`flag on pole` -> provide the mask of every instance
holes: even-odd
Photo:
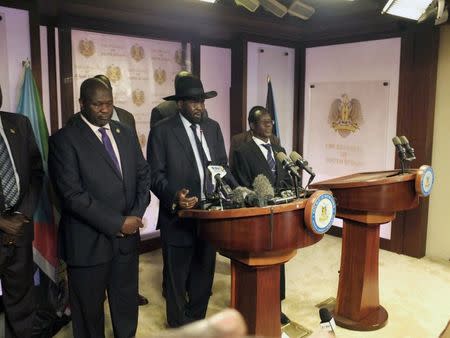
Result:
[[[17,113],[27,116],[31,123],[38,147],[41,153],[45,173],[43,187],[39,202],[33,217],[35,230],[34,232],[33,253],[35,262],[38,266],[52,281],[56,283],[59,264],[56,248],[57,232],[56,212],[52,198],[53,194],[51,190],[51,186],[48,175],[47,163],[48,153],[48,130],[38,90],[34,79],[32,73],[29,61],[24,63],[24,77]]]
[[[269,75],[267,78],[268,84],[266,102],[266,108],[274,122],[273,130],[273,134],[279,138],[280,138],[280,131],[279,129],[277,116],[274,98],[273,90],[271,80]]]

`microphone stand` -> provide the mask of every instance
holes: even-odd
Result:
[[[294,185],[295,192],[296,198],[297,199],[299,199],[298,178],[297,179],[296,175],[292,174],[291,175]],[[304,189],[301,186],[300,184],[300,188]]]

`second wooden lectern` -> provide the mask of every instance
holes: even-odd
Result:
[[[390,222],[395,218],[396,212],[411,209],[417,207],[419,203],[419,196],[427,196],[431,191],[434,179],[434,174],[430,166],[423,166],[419,169],[413,170],[401,174],[398,170],[355,174],[316,183],[312,187],[331,190],[336,200],[337,206],[336,216],[343,219],[342,248],[339,282],[334,317],[337,324],[345,328],[361,331],[367,331],[379,329],[386,325],[389,314],[379,302],[379,294],[378,265],[380,234],[380,224]]]

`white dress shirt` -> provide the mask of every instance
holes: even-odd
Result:
[[[191,128],[192,123],[187,120],[183,115],[179,114],[189,139],[191,146],[193,150],[200,178],[201,186],[201,200],[205,199],[204,190],[204,175],[205,175],[200,155],[198,150],[193,131]],[[201,126],[195,123],[197,135],[200,140],[208,161],[211,161],[210,151],[206,140],[200,127]]]
[[[268,142],[264,142],[264,141],[254,136],[252,138],[253,140],[256,144],[263,154],[264,158],[267,159],[268,152],[267,148],[262,145],[271,145],[270,140],[269,138]],[[274,158],[275,159],[273,151],[273,148],[272,150],[272,155]]]

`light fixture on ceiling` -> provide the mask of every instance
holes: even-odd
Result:
[[[201,1],[210,3],[214,3],[217,1],[215,0],[199,0]]]
[[[425,13],[427,9],[434,0],[389,0],[384,7],[382,11],[382,14],[388,13],[389,14],[414,20],[417,20]]]
[[[295,16],[304,20],[308,20],[315,12],[314,8],[299,1],[300,0],[295,0],[290,6],[288,10],[288,13],[293,16]]]
[[[261,5],[265,10],[270,12],[276,16],[280,18],[284,16],[287,12],[288,11],[287,7],[275,0],[260,0]]]
[[[258,0],[235,0],[236,5],[241,6],[247,9],[247,10],[251,12],[255,12],[258,8],[260,4]]]

